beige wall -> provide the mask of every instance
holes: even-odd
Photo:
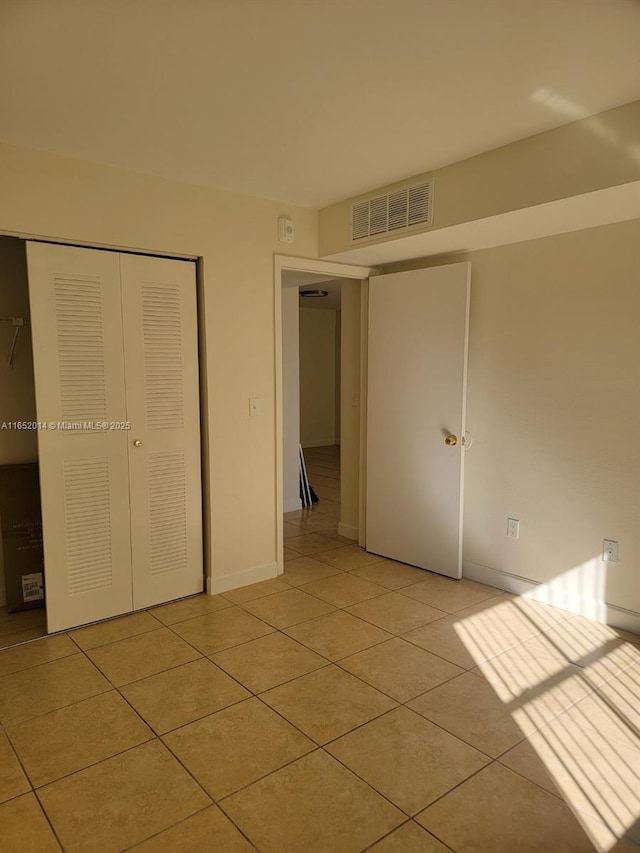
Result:
[[[276,571],[275,454],[275,422],[274,399],[275,375],[273,255],[284,247],[277,240],[277,217],[286,214],[295,221],[296,242],[286,248],[300,256],[317,256],[317,215],[310,211],[271,201],[236,195],[3,145],[0,149],[0,231],[43,236],[87,244],[191,255],[202,257],[203,293],[202,306],[206,351],[203,369],[208,401],[205,414],[206,462],[209,484],[205,497],[211,533],[211,566],[214,588],[230,588]],[[249,418],[249,397],[259,397],[259,416]]]
[[[563,586],[572,594],[593,595],[601,582],[606,602],[640,613],[640,220],[450,257],[450,261],[471,260],[472,272],[467,424],[474,441],[466,456],[464,561],[533,580]],[[603,537],[620,542],[620,561],[616,566],[600,561]],[[520,540],[506,538],[507,517],[521,519]],[[444,258],[394,265],[385,271],[414,268],[448,261]]]
[[[434,217],[431,231],[444,228],[640,180],[640,100],[493,150],[423,175],[416,176],[392,186],[371,189],[368,193],[325,208],[319,214],[319,248],[321,257],[354,249],[350,235],[350,211],[353,202],[377,192],[385,192],[432,176],[434,180]],[[386,242],[388,236],[377,240],[359,242],[358,246]]]
[[[333,445],[336,440],[336,417],[335,413],[336,393],[336,311],[327,309],[310,309],[300,308],[300,321],[299,358],[300,368],[300,434],[302,447],[309,447]]]

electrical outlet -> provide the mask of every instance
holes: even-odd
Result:
[[[507,531],[507,537],[510,538],[519,539],[519,528],[520,520],[513,518],[508,518]]]
[[[603,542],[603,561],[617,563],[618,561],[618,542],[614,540],[609,540],[605,539]]]

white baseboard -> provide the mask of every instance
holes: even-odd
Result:
[[[321,447],[327,447],[334,446],[336,443],[334,438],[330,438],[330,439],[315,441],[304,442],[302,445],[303,449]]]
[[[511,593],[519,595],[525,595],[534,591],[541,585],[537,582],[533,581],[489,567],[471,562],[463,561],[463,565],[462,574],[464,578],[486,584]]]
[[[286,513],[298,510],[302,508],[302,503],[299,497],[297,499],[284,502],[283,511]]]
[[[359,539],[359,528],[352,525],[343,524],[341,521],[338,525],[338,534],[346,538],[357,540]]]
[[[463,561],[463,577],[483,583],[496,588],[542,602],[620,629],[640,634],[640,613],[555,587],[553,583],[547,584],[535,581],[479,564]]]
[[[212,595],[228,591],[255,583],[261,581],[277,577],[278,573],[278,563],[271,563],[243,570],[235,573],[213,577],[208,577],[206,583],[206,588],[207,594]]]

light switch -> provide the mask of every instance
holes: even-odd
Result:
[[[249,397],[249,416],[257,416],[259,412],[259,398],[255,397]]]

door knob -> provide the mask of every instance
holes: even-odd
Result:
[[[135,447],[140,447],[142,446],[142,442],[143,441],[135,439],[133,443]]]
[[[457,445],[458,441],[458,439],[456,435],[450,434],[445,438],[445,444],[448,446],[452,447]]]

